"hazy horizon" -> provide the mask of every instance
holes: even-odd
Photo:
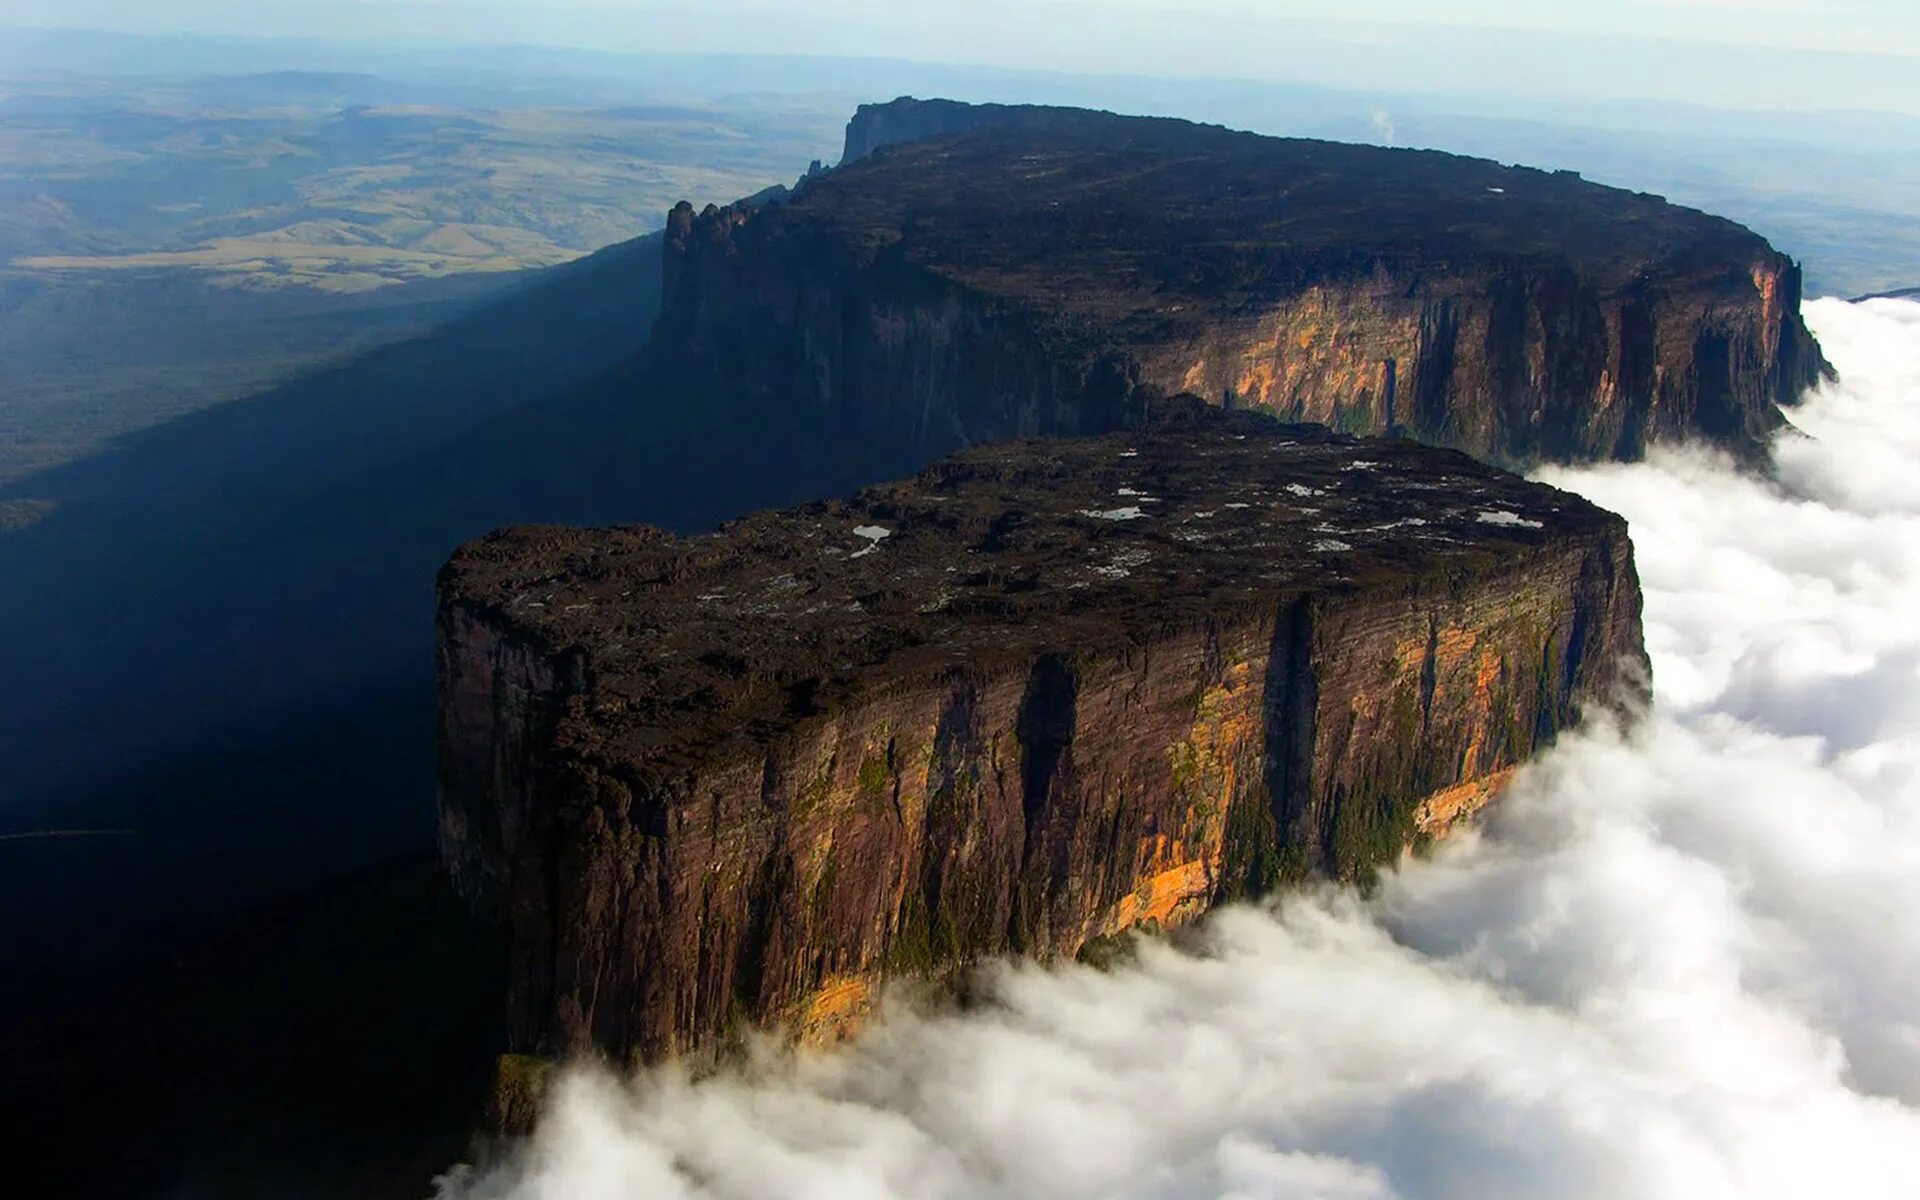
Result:
[[[70,6],[27,0],[0,32],[0,43],[52,36],[276,46],[286,55],[350,67],[357,56],[419,56],[421,66],[452,66],[477,55],[493,69],[539,70],[592,58],[713,55],[796,60],[836,59],[963,69],[1268,84],[1442,95],[1470,100],[1679,103],[1750,112],[1876,111],[1920,116],[1920,12],[1873,0],[1852,6],[1875,20],[1836,37],[1832,10],[1728,1],[1614,6],[1615,18],[1530,25],[1497,22],[1491,15],[1512,5],[1482,2],[1451,22],[1307,18],[1292,4],[1276,16],[1227,0],[1185,6],[1108,0],[1055,0],[1023,10],[1018,38],[1006,35],[1006,18],[926,4],[871,6],[847,2],[802,12],[734,4],[703,10],[699,22],[678,8],[644,3],[616,6],[573,0],[549,6],[440,0],[374,6],[354,0],[288,0],[232,14],[201,3],[170,6],[164,19],[121,0],[91,0]],[[1397,7],[1375,1],[1361,12]]]

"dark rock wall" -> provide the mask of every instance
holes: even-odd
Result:
[[[1058,263],[1090,297],[1108,287],[1132,309],[1050,303],[1043,277],[972,287],[973,268],[950,246],[918,249],[914,201],[849,236],[845,210],[880,211],[857,194],[869,185],[891,196],[915,185],[907,176],[957,169],[923,144],[902,148],[891,163],[860,162],[881,148],[1000,126],[1033,129],[1031,144],[1053,153],[1101,152],[1096,128],[1119,138],[1175,138],[1174,126],[1056,109],[905,100],[862,107],[848,127],[846,163],[817,207],[803,194],[790,213],[677,209],[670,224],[664,342],[688,364],[727,360],[707,377],[707,394],[752,397],[912,444],[925,456],[1018,433],[1108,430],[1129,411],[1112,389],[1139,383],[1358,433],[1402,433],[1504,464],[1640,458],[1652,442],[1704,440],[1756,461],[1789,407],[1829,369],[1800,317],[1801,272],[1792,260],[1738,227],[1592,185],[1443,155],[1379,151],[1381,183],[1487,178],[1561,197],[1569,212],[1636,204],[1699,235],[1690,248],[1682,237],[1641,268],[1608,259],[1604,280],[1520,237],[1528,252],[1462,252],[1456,210],[1435,208],[1433,235],[1364,254],[1342,244],[1261,245],[1237,253],[1209,240],[1182,265],[1181,237],[1219,237],[1217,231],[1115,227],[1111,237],[1135,267]],[[1206,154],[1295,154],[1308,172],[1319,150],[1189,125],[1196,157],[1195,195],[1207,194]],[[1012,188],[1006,211],[971,214],[985,238],[1026,246],[1012,230],[1056,221],[1050,199]],[[1182,289],[1214,275],[1236,287],[1260,283],[1220,308]],[[1016,258],[1044,276],[1056,269],[1044,240]],[[1393,220],[1418,220],[1418,202],[1396,195]],[[1000,168],[974,150],[962,169]],[[1365,164],[1347,165],[1358,188],[1369,178]]]
[[[1140,348],[1143,378],[1159,385],[1360,434],[1400,433],[1504,463],[1641,458],[1652,442],[1707,441],[1748,457],[1758,454],[1781,422],[1776,408],[1792,404],[1819,379],[1825,360],[1799,321],[1800,269],[1782,255],[1750,263],[1703,265],[1696,277],[1649,280],[1629,296],[1604,295],[1571,273],[1376,266],[1370,273],[1313,285],[1266,310],[1215,326],[1201,338]]]
[[[1052,321],[1045,311],[976,291],[883,248],[873,253],[835,240],[780,212],[679,208],[669,222],[663,310],[652,352],[702,406],[738,408],[740,419],[789,421],[795,434],[850,454],[883,452],[903,469],[961,446],[1016,436],[1102,432],[1131,423],[1145,403],[1134,391],[1198,393],[1227,406],[1255,407],[1357,434],[1402,434],[1505,464],[1639,458],[1653,442],[1705,441],[1756,459],[1789,406],[1826,371],[1824,358],[1799,319],[1800,268],[1778,254],[1748,263],[1701,263],[1693,274],[1648,279],[1629,296],[1604,295],[1570,272],[1374,263],[1362,273],[1328,277],[1251,312],[1159,338],[1118,339],[1097,328]]]
[[[518,644],[506,624],[443,594],[439,662],[445,851],[462,885],[504,907],[513,945],[510,1014],[513,1049],[549,1054],[602,1050],[638,1058],[711,1050],[750,1026],[828,1037],[859,1020],[888,976],[931,976],[987,954],[1071,957],[1132,926],[1183,923],[1216,904],[1318,874],[1359,880],[1484,802],[1531,753],[1574,720],[1579,704],[1641,694],[1639,596],[1625,531],[1555,539],[1496,577],[1403,580],[1168,622],[1153,641],[968,665],[802,722],[766,745],[749,740],[686,768],[630,776],[598,767],[590,734],[553,735],[556,714],[587,704],[592,665],[580,649]]]
[[[769,214],[729,206],[699,215],[683,204],[669,216],[663,286],[666,303],[649,353],[689,404],[764,435],[784,429],[790,446],[806,447],[826,476],[849,488],[876,478],[875,463],[903,473],[962,446],[1015,437],[1105,432],[1129,425],[1143,409],[1138,366],[1125,356],[1075,345],[1016,307],[997,304],[922,268],[885,254],[868,258],[803,226],[763,220]]]

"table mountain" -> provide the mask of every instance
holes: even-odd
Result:
[[[1151,428],[1099,438],[1013,442],[972,450],[852,498],[745,518],[708,535],[680,539],[652,527],[507,529],[461,548],[439,579],[442,853],[461,890],[503,918],[511,935],[510,1040],[523,1053],[705,1054],[751,1026],[826,1036],[857,1019],[889,976],[936,976],[986,955],[1069,958],[1137,926],[1179,924],[1220,903],[1317,875],[1358,881],[1475,808],[1588,705],[1631,702],[1646,686],[1638,588],[1624,521],[1575,497],[1408,440],[1362,440],[1188,401],[1157,409]]]
[[[861,108],[847,130],[848,163],[808,180],[780,207],[678,208],[670,215],[657,348],[680,368],[689,401],[810,421],[877,453],[931,456],[966,444],[1024,434],[1099,432],[1124,425],[1150,393],[1194,392],[1227,407],[1254,407],[1356,433],[1400,433],[1506,464],[1640,457],[1652,442],[1699,440],[1757,461],[1787,406],[1829,370],[1800,316],[1800,268],[1754,233],[1723,219],[1578,178],[1440,153],[1267,137],[1185,122],[1073,110],[904,101]]]

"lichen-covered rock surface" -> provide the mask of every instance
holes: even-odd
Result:
[[[710,535],[679,539],[647,527],[506,529],[460,549],[439,581],[440,765],[444,856],[457,881],[511,930],[511,1048],[544,1055],[599,1050],[642,1059],[710,1051],[749,1026],[823,1037],[859,1018],[889,975],[929,976],[994,953],[1070,958],[1136,926],[1185,922],[1214,905],[1315,875],[1360,879],[1476,807],[1586,706],[1644,694],[1639,595],[1625,523],[1577,498],[1406,440],[1360,440],[1188,402],[1177,420],[1103,438],[1015,442],[972,450],[852,499],[741,519]]]
[[[848,160],[772,208],[677,209],[670,219],[657,350],[693,403],[825,429],[896,462],[1012,435],[1104,432],[1130,422],[1139,393],[1197,392],[1213,403],[1253,407],[1355,433],[1401,433],[1501,463],[1638,458],[1653,441],[1704,441],[1756,460],[1790,404],[1828,368],[1800,316],[1800,269],[1752,231],[1720,218],[1579,178],[1438,153],[1265,137],[1183,122],[1071,110],[904,100],[861,108],[848,129]]]

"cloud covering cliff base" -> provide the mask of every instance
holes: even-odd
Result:
[[[1777,450],[1777,483],[1741,477],[1707,455],[1663,453],[1644,465],[1549,471],[1543,477],[1629,516],[1645,585],[1656,711],[1631,734],[1596,727],[1570,738],[1522,775],[1488,822],[1391,876],[1371,899],[1334,889],[1219,914],[1181,948],[1148,944],[1135,965],[1109,973],[1007,964],[992,971],[989,1004],[967,1013],[898,1014],[840,1053],[771,1060],[699,1082],[668,1070],[625,1081],[585,1072],[566,1079],[538,1133],[501,1164],[442,1180],[446,1200],[1065,1197],[1566,1198],[1909,1197],[1920,1178],[1920,542],[1920,304],[1820,302],[1808,314],[1845,381],[1812,397]]]

